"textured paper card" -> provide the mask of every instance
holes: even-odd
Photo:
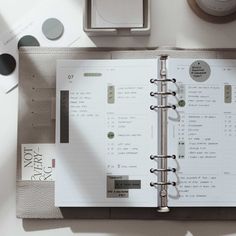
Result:
[[[55,144],[22,144],[21,148],[22,172],[22,180],[29,180],[48,181],[52,181],[56,179],[54,178],[55,172]]]
[[[92,22],[91,24],[92,28],[124,28],[143,27],[143,0],[118,0],[120,1],[114,0],[92,0]]]
[[[81,37],[82,25],[79,24],[82,12],[82,8],[78,6],[82,3],[68,1],[64,1],[59,4],[56,0],[47,1],[45,0],[41,0],[32,11],[26,14],[24,18],[11,27],[5,32],[0,32],[0,55],[5,54],[11,55],[16,60],[16,67],[10,74],[4,75],[0,73],[0,89],[4,92],[8,92],[18,84],[18,47],[25,46],[32,46],[53,47],[71,47]],[[13,65],[7,62],[4,65],[4,71]],[[65,15],[65,9],[70,9],[69,13]]]

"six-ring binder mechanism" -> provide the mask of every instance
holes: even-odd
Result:
[[[159,203],[159,207],[158,212],[169,212],[168,203],[168,185],[175,186],[177,182],[172,182],[168,181],[168,172],[176,172],[176,168],[168,168],[168,159],[176,159],[176,155],[168,153],[167,146],[167,117],[168,109],[176,109],[176,106],[172,104],[168,104],[168,96],[176,96],[176,92],[172,91],[167,91],[167,83],[176,83],[176,79],[171,79],[167,78],[167,73],[166,64],[167,56],[160,56],[160,71],[159,78],[154,78],[150,79],[150,82],[158,86],[157,92],[151,92],[149,95],[157,99],[157,105],[151,105],[150,108],[152,111],[156,111],[158,115],[158,131],[159,129],[158,136],[158,153],[150,156],[150,159],[157,162],[157,168],[151,168],[150,172],[156,175],[158,181],[154,182],[150,182],[150,187],[156,187],[159,193],[160,198]]]

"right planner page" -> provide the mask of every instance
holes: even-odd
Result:
[[[169,89],[176,92],[176,96],[169,96],[168,103],[176,105],[176,110],[170,110],[168,114],[168,150],[170,154],[175,154],[177,159],[169,161],[169,165],[176,168],[176,173],[172,173],[168,175],[169,180],[177,183],[175,187],[169,187],[169,206],[236,206],[236,99],[236,60],[200,59],[168,59],[168,74],[169,78],[175,78],[177,82],[173,85],[168,85]]]

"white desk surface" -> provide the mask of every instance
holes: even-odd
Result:
[[[235,222],[202,222],[198,221],[194,222],[182,221],[132,221],[118,220],[114,221],[102,220],[24,220],[16,219],[15,214],[15,179],[16,157],[17,112],[17,108],[18,90],[16,89],[7,95],[0,92],[0,158],[0,235],[25,235],[28,233],[31,235],[92,235],[96,236],[107,235],[121,236],[128,235],[172,235],[179,236],[186,235],[211,236],[236,235],[236,226]],[[128,37],[116,38],[88,38],[82,31],[80,39],[76,42],[76,46],[82,47],[91,46],[109,46],[113,47],[118,46],[131,46],[135,47],[152,46],[173,46],[189,48],[203,48],[236,47],[236,21],[222,25],[207,23],[197,17],[190,9],[187,4],[186,0],[152,0],[152,31],[150,37],[138,37],[134,38]],[[9,28],[34,6],[35,1],[29,0],[0,0],[0,30],[1,32]],[[70,1],[72,7],[77,7],[80,13],[82,0],[59,0],[58,5],[63,1]],[[77,25],[82,25],[82,15],[81,20]]]

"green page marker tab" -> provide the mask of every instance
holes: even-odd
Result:
[[[101,77],[102,75],[102,73],[84,73],[84,77]]]
[[[232,101],[232,86],[230,85],[225,85],[224,88],[224,102],[227,103],[231,103]]]
[[[108,104],[114,104],[115,102],[115,86],[112,85],[108,85],[107,90],[107,100]]]

